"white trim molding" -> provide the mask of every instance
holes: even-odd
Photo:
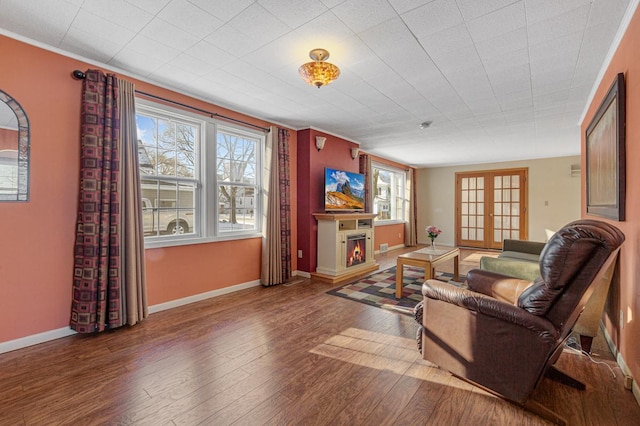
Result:
[[[600,328],[607,344],[621,370],[623,375],[631,379],[631,390],[637,402],[640,406],[640,387],[637,382],[634,378],[627,364],[615,345],[610,335],[605,327],[600,322]]]
[[[16,350],[61,338],[77,334],[76,332],[68,327],[61,328],[40,333],[0,343],[0,354]]]
[[[398,244],[400,245],[390,246],[388,247],[387,251],[382,252],[379,250],[374,251],[374,254],[383,254],[393,250],[405,248],[406,246],[403,244]]]
[[[243,283],[194,295],[155,305],[149,307],[149,313],[151,314],[170,309],[189,304],[215,297],[231,293],[253,287],[260,286],[261,284],[259,279],[245,283]]]
[[[306,278],[311,278],[311,274],[308,272],[296,270],[297,271],[293,271],[292,275],[295,276],[300,276]]]

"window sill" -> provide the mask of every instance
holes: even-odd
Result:
[[[149,240],[145,239],[144,244],[144,249],[152,249],[172,247],[191,245],[215,243],[220,242],[247,239],[262,238],[262,234],[255,232],[248,233],[210,237],[184,236],[182,237],[161,237],[156,240]]]
[[[402,220],[386,220],[384,221],[380,221],[374,222],[374,226],[383,226],[392,225],[403,224],[406,222]]]

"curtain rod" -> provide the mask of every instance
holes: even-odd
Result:
[[[137,94],[166,102],[186,108],[206,114],[212,117],[216,117],[255,128],[260,129],[267,133],[270,132],[270,129],[237,119],[230,117],[225,116],[218,113],[212,112],[175,101],[151,94],[143,91],[135,90],[136,95]],[[74,70],[72,73],[73,78],[81,80],[86,78],[86,74],[79,70]]]

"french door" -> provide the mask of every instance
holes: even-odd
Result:
[[[481,248],[501,249],[503,239],[519,239],[524,240],[528,239],[527,194],[527,179],[528,169],[524,168],[510,169],[456,173],[456,245]]]

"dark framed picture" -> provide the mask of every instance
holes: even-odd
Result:
[[[593,215],[619,221],[625,220],[626,167],[625,148],[625,89],[624,74],[619,73],[586,130],[586,191],[587,213]]]

